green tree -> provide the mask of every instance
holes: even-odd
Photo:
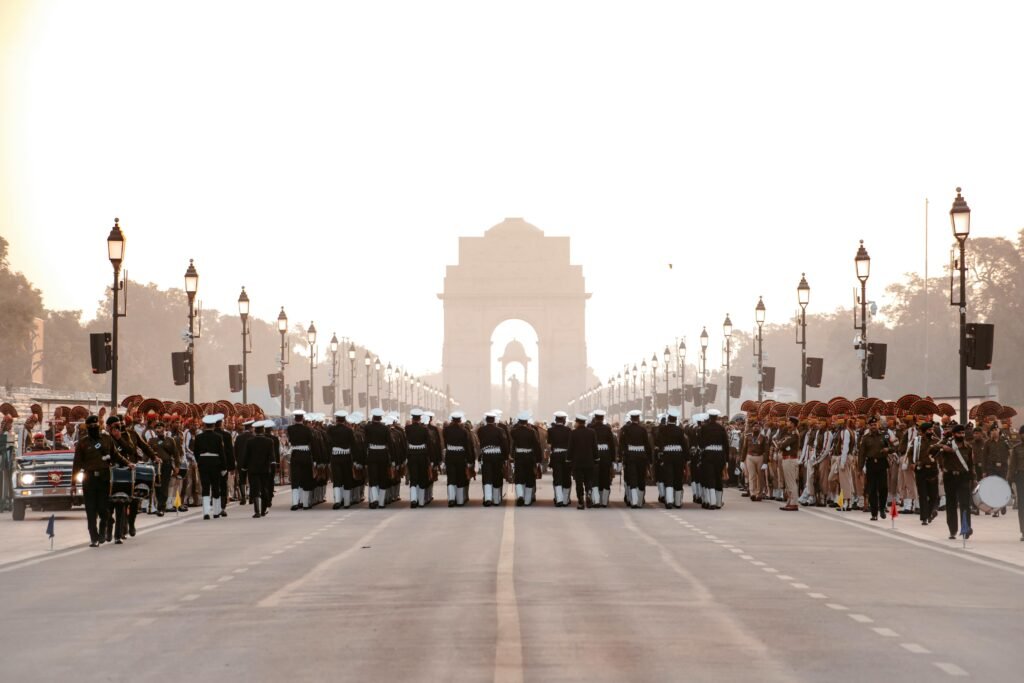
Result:
[[[0,235],[0,380],[6,385],[27,385],[30,379],[31,345],[30,338],[35,318],[43,316],[42,296],[38,289],[34,288],[23,274],[11,270],[8,258],[9,242]]]

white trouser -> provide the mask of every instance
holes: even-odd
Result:
[[[674,492],[674,506],[678,508],[682,506],[683,500],[683,490],[679,490]]]
[[[534,495],[534,488],[530,487],[525,487],[525,505],[531,505],[533,501]]]
[[[303,507],[307,508],[311,508],[311,492],[303,490],[303,496],[302,494],[303,502]]]
[[[496,505],[500,505],[502,500],[503,494],[503,485],[493,488],[492,495],[492,502]]]
[[[591,490],[591,502],[594,506],[600,504],[601,499],[601,495],[600,490],[597,486],[593,486]]]
[[[555,503],[559,504],[563,503],[563,487],[559,486],[555,486]]]
[[[210,515],[212,507],[211,502],[211,496],[203,496],[202,501],[203,511],[204,515]]]
[[[378,503],[381,507],[386,504],[386,500],[387,490],[385,489],[378,489]]]
[[[335,504],[341,503],[343,494],[343,487],[334,486],[333,489],[333,500]]]
[[[667,489],[666,484],[660,481],[657,483],[659,498],[665,498]]]
[[[674,488],[670,486],[665,486],[662,494],[666,503],[669,504],[673,504],[675,499],[675,495]]]
[[[630,495],[630,504],[633,506],[639,506],[639,490],[633,486],[629,491]]]
[[[457,487],[456,494],[456,503],[459,505],[464,505],[466,498],[466,487]]]
[[[301,490],[296,488],[292,488],[292,506],[298,506],[300,502],[301,494]]]
[[[456,499],[457,486],[449,484],[447,487],[448,500],[451,501],[457,500]]]
[[[222,511],[221,497],[217,497],[212,499],[213,509],[213,515],[220,515]]]
[[[515,484],[516,495],[517,499],[525,497],[525,486],[521,484]]]
[[[485,484],[483,488],[484,489],[483,494],[485,501],[489,502],[493,501],[493,489],[494,487],[490,484]]]
[[[610,489],[605,489],[601,491],[600,498],[600,504],[605,507],[608,505],[610,496]]]

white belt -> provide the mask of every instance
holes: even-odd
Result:
[[[553,448],[552,451],[554,453],[564,453],[568,451],[568,449],[566,448]]]
[[[667,445],[662,449],[666,452],[680,452],[683,450],[681,445]]]
[[[482,448],[482,453],[492,455],[501,453],[500,447],[494,446],[486,446]]]
[[[708,452],[722,452],[722,445],[710,445],[705,447],[704,446],[704,450]]]
[[[346,455],[351,453],[351,449],[338,447],[332,447],[332,455]]]
[[[464,447],[459,445],[450,445],[446,447],[446,450],[451,451],[458,451],[460,452],[464,450]]]
[[[645,452],[645,448],[642,446],[632,445],[628,445],[627,448],[629,452],[638,452],[642,453]]]
[[[309,451],[310,447],[307,445],[296,445],[292,446],[292,451]]]
[[[200,452],[199,457],[220,457],[220,454],[214,453],[201,453]]]
[[[609,445],[607,444],[598,444],[598,450],[601,451],[605,451],[609,450]]]
[[[516,451],[518,453],[528,454],[533,452],[533,448],[517,448]]]
[[[411,450],[424,450],[427,448],[426,444],[409,444],[408,447]]]
[[[384,445],[376,444],[372,444],[368,446],[370,450],[386,450],[388,446]]]

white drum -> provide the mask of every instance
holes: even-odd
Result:
[[[989,476],[982,479],[975,488],[972,495],[974,504],[983,512],[989,513],[1007,506],[1010,502],[1012,496],[1010,484],[1004,479],[998,476]]]

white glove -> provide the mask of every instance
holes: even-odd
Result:
[[[906,463],[902,463],[901,466],[901,470],[905,470],[904,471],[908,469],[908,465]]]
[[[865,465],[863,468],[862,466],[862,473],[866,474],[867,473],[867,469]]]
[[[763,471],[767,471],[768,467],[768,465],[766,464],[762,464],[761,466],[761,470]]]
[[[222,472],[221,470],[221,476],[226,476],[227,472],[227,470],[223,470]]]

